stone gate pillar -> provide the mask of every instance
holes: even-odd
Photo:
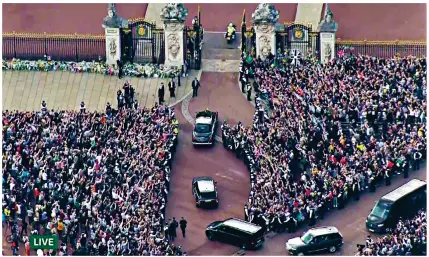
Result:
[[[188,14],[188,10],[184,8],[183,4],[170,3],[163,8],[160,16],[164,24],[164,31],[165,53],[165,66],[175,66],[181,68],[184,63],[185,58],[184,53],[185,46],[184,37],[184,29],[186,18]]]
[[[116,12],[116,4],[110,3],[108,6],[108,15],[103,20],[102,26],[105,30],[106,50],[106,63],[110,65],[117,65],[117,60],[121,60],[121,44],[120,29],[124,28],[128,28],[128,21],[118,16]]]
[[[273,5],[265,3],[260,3],[252,16],[252,20],[256,35],[256,55],[261,57],[261,59],[265,59],[269,54],[271,52],[274,56],[276,53],[276,45],[275,24],[277,23],[279,16],[279,12],[275,9]]]
[[[336,55],[335,50],[335,41],[336,37],[335,36],[338,29],[338,25],[333,19],[333,14],[329,7],[329,6],[326,2],[324,18],[320,23],[318,29],[320,33],[320,59],[322,63],[326,63],[334,59]]]

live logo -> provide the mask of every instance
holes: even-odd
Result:
[[[56,235],[30,235],[30,248],[35,250],[40,249],[44,250],[47,249],[51,250],[50,249],[54,250],[58,249],[58,236]]]

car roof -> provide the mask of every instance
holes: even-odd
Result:
[[[208,117],[198,117],[195,122],[197,124],[211,124],[212,120],[212,118]]]
[[[310,233],[314,236],[317,236],[329,234],[339,233],[338,229],[336,227],[330,226],[325,226],[323,227],[318,227],[309,229],[308,232],[312,232]]]
[[[256,225],[239,219],[233,218],[226,220],[222,224],[230,227],[235,228],[242,231],[250,233],[254,233],[258,232],[261,228],[261,227]]]
[[[198,190],[202,193],[208,192],[212,192],[215,191],[214,181],[212,180],[197,180],[197,182]]]
[[[426,185],[426,182],[416,179],[414,179],[392,191],[381,198],[383,200],[394,202],[401,198],[402,197]]]

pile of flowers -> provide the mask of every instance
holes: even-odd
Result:
[[[9,70],[32,71],[42,71],[46,72],[51,71],[67,71],[79,73],[86,73],[84,72],[101,74],[113,76],[118,75],[118,70],[116,66],[110,65],[103,62],[98,62],[94,61],[90,62],[70,62],[50,60],[51,59],[32,61],[13,58],[14,59],[7,60],[3,59],[2,64],[2,70]],[[134,77],[157,78],[163,78],[174,77],[180,73],[180,71],[176,69],[171,69],[162,65],[146,64],[126,63],[123,68],[124,75]]]

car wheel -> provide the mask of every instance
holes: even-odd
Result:
[[[330,248],[329,246],[329,251],[330,253],[334,253],[336,251],[336,247],[335,246],[331,246]]]
[[[299,252],[298,254],[297,252],[297,256],[304,256],[304,253],[303,252]]]
[[[212,232],[207,232],[206,234],[207,238],[211,241],[214,241],[214,236]]]

